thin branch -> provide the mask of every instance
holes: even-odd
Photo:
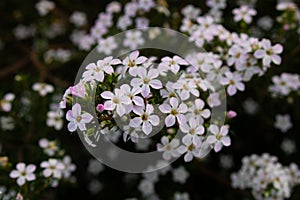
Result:
[[[9,66],[4,69],[0,70],[0,78],[2,78],[14,73],[15,72],[20,69],[26,66],[26,64],[28,64],[30,60],[28,57],[29,56],[27,56],[23,58],[10,66]]]

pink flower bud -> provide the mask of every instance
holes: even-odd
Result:
[[[104,105],[102,104],[98,104],[96,108],[98,110],[96,111],[102,112],[104,109]]]
[[[23,200],[23,196],[19,193],[18,192],[16,199],[17,200]]]
[[[236,112],[231,110],[232,111],[228,111],[227,115],[229,119],[235,118],[237,115],[237,113]]]

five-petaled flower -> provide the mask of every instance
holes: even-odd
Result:
[[[80,104],[76,103],[77,104],[73,105],[72,110],[69,110],[66,115],[66,119],[69,121],[68,126],[68,130],[72,132],[74,132],[78,127],[80,131],[85,131],[86,129],[86,123],[88,123],[92,121],[93,117],[90,113],[83,113],[82,115],[81,108]]]
[[[34,181],[36,178],[34,171],[36,170],[36,166],[32,164],[26,166],[24,163],[18,163],[16,166],[16,170],[11,171],[10,176],[12,178],[17,179],[17,183],[19,186],[23,186],[26,182],[27,181]]]
[[[207,141],[208,143],[213,145],[214,147],[215,152],[219,152],[222,148],[224,146],[230,146],[231,142],[231,140],[229,136],[228,135],[228,126],[225,125],[220,128],[216,125],[212,124],[214,125],[210,125],[209,130],[212,134],[207,137]]]

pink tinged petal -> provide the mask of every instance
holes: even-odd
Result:
[[[151,124],[147,121],[143,123],[142,128],[143,132],[147,135],[148,135],[152,132],[152,128]]]
[[[19,171],[25,171],[25,167],[26,167],[24,163],[19,163],[16,165],[16,169]]]
[[[175,138],[171,140],[170,144],[172,148],[176,148],[179,144],[179,140]]]
[[[178,102],[177,98],[172,97],[170,100],[170,103],[173,108],[177,108],[178,106]]]
[[[140,106],[144,106],[144,102],[143,98],[139,97],[140,96],[136,96],[133,98],[133,102],[137,105]]]
[[[229,87],[227,89],[228,94],[231,96],[234,96],[232,95],[236,94],[237,91],[235,86],[231,85],[229,85]]]
[[[81,121],[85,123],[88,123],[92,121],[93,117],[92,115],[88,113],[85,113],[81,115]]]
[[[168,152],[164,152],[163,155],[163,159],[167,161],[169,161],[171,158],[171,154]]]
[[[195,101],[195,105],[197,109],[202,109],[204,106],[204,102],[200,99],[196,99]]]
[[[140,127],[142,122],[142,119],[140,117],[136,117],[133,119],[131,119],[129,125],[132,127],[136,127],[134,128],[139,127]]]
[[[75,118],[81,114],[81,108],[80,104],[76,103],[72,108],[73,117]]]
[[[185,135],[182,139],[182,142],[187,145],[191,144],[191,142],[193,138],[193,136],[189,134]]]
[[[148,74],[148,78],[151,79],[153,79],[159,76],[159,73],[157,69],[152,69],[150,70],[149,70]]]
[[[123,104],[127,104],[125,105],[131,104],[132,104],[132,103],[131,99],[127,96],[123,96],[120,98],[120,102]]]
[[[49,165],[49,163],[45,161],[43,162],[42,162],[40,166],[43,168],[47,168]]]
[[[177,150],[178,153],[183,154],[186,152],[187,152],[188,148],[187,147],[182,145],[183,146],[180,146]]]
[[[143,85],[142,90],[142,92],[141,93],[144,98],[148,97],[150,93],[150,87],[147,85]]]
[[[153,113],[154,109],[154,108],[151,104],[147,104],[146,107],[146,113],[149,114]]]
[[[159,106],[159,110],[163,113],[170,113],[171,112],[171,108],[169,104],[163,104]]]
[[[32,173],[36,170],[36,166],[32,164],[28,165],[26,168],[26,172],[28,173]]]
[[[31,173],[26,175],[26,179],[29,181],[32,181],[36,179],[36,176],[33,174]]]
[[[202,111],[201,116],[203,116],[205,118],[209,118],[211,114],[210,110],[206,109]]]
[[[266,54],[267,53],[263,50],[260,49],[258,50],[254,53],[255,58],[259,58],[259,59],[263,58]]]
[[[130,83],[131,86],[136,87],[134,86],[139,86],[143,84],[143,80],[140,78],[133,78]]]
[[[144,68],[140,67],[139,70],[138,74],[139,73],[138,75],[142,78],[146,78],[147,76],[147,70]]]
[[[281,62],[281,57],[275,54],[271,56],[271,58],[274,64],[275,63],[277,65],[279,65]]]
[[[219,152],[222,148],[223,147],[222,142],[219,141],[215,144],[214,148],[215,152]]]
[[[192,161],[193,157],[192,153],[191,152],[187,152],[184,157],[185,162],[188,162]]]
[[[238,89],[238,90],[243,91],[245,90],[245,85],[242,83],[237,83],[236,86]]]
[[[12,178],[16,178],[20,176],[20,172],[16,170],[15,170],[11,171],[11,172],[9,176]]]
[[[171,67],[171,71],[175,74],[180,70],[180,66],[176,64],[177,65],[172,65]]]
[[[26,177],[19,177],[17,180],[17,184],[20,186],[24,185],[26,181],[25,178]]]
[[[106,101],[104,104],[104,109],[107,110],[114,110],[116,106],[116,104],[115,104],[111,101]]]
[[[90,70],[96,68],[96,64],[95,63],[91,63],[87,65],[86,68],[86,69]]]
[[[200,94],[198,90],[196,89],[192,89],[191,92],[194,96],[199,97]]]
[[[175,116],[173,115],[168,115],[165,120],[165,123],[167,127],[173,126],[175,123]]]
[[[67,126],[69,131],[72,132],[74,132],[77,128],[77,124],[74,122],[69,122]]]
[[[226,136],[228,133],[228,127],[226,126],[222,126],[220,130],[220,133],[222,136]]]
[[[188,91],[184,90],[180,93],[180,96],[181,100],[186,100],[190,97],[190,93]]]
[[[164,145],[169,144],[169,138],[167,136],[163,136],[161,140],[162,144]]]
[[[105,99],[113,99],[114,98],[114,94],[113,93],[109,91],[106,91],[101,93],[101,97]]]
[[[190,129],[189,130],[189,126],[185,123],[181,123],[183,124],[180,124],[180,130],[184,133],[188,133]]]
[[[137,65],[140,64],[144,63],[147,59],[145,56],[140,56],[142,57],[138,57],[135,62]]]
[[[173,59],[175,62],[181,65],[188,65],[188,62],[178,56],[174,56]]]
[[[111,65],[115,65],[123,63],[118,59],[113,59],[110,63]]]
[[[272,47],[274,53],[278,54],[282,53],[283,49],[283,46],[279,44],[276,44],[276,45]]]
[[[162,84],[160,80],[151,80],[149,83],[150,86],[155,89],[159,89],[162,88]]]
[[[271,57],[269,56],[265,56],[263,59],[263,63],[265,66],[269,66],[271,62]]]
[[[104,78],[104,72],[103,71],[99,71],[101,72],[94,73],[94,76],[95,80],[100,81],[98,82],[103,82]]]
[[[178,112],[182,113],[186,113],[188,109],[186,104],[182,103],[181,103],[178,108]]]
[[[122,105],[117,105],[117,109],[116,109],[119,116],[123,116],[126,112],[126,108]]]
[[[51,176],[52,174],[52,170],[48,169],[46,169],[43,171],[43,175],[47,178]]]
[[[160,120],[159,121],[159,117],[155,115],[151,115],[149,118],[149,122],[154,126],[157,126],[158,125]]]
[[[139,54],[139,51],[136,51],[132,52],[129,56],[130,60],[136,60]]]
[[[110,66],[104,66],[103,70],[108,74],[110,74],[114,73],[114,69]]]
[[[178,121],[179,124],[186,123],[186,117],[182,114],[178,114],[176,117]]]
[[[226,136],[227,137],[222,137],[221,142],[222,142],[224,146],[230,146],[231,145],[231,141],[230,137]]]
[[[79,124],[78,122],[78,126],[80,130],[81,131],[82,131],[86,130],[86,126],[85,123],[81,122]]]
[[[193,144],[196,146],[200,146],[202,144],[202,140],[200,136],[195,135],[193,138]]]
[[[215,135],[219,134],[219,130],[218,126],[214,125],[210,125],[209,130],[209,131]]]

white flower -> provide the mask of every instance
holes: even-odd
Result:
[[[112,75],[110,74],[114,73],[114,69],[113,69],[112,65],[116,65],[121,63],[122,62],[118,59],[114,59],[112,58],[114,57],[110,56],[105,58],[102,60],[98,60],[97,62],[97,66],[95,63],[91,63],[85,67],[88,70],[83,73],[83,77],[85,81],[90,81],[95,80],[101,82],[104,80],[105,76],[104,72],[107,74]]]
[[[17,184],[20,186],[24,185],[26,182],[27,181],[32,181],[36,179],[34,172],[36,170],[36,166],[32,164],[31,164],[27,166],[23,163],[18,163],[16,166],[16,170],[11,171],[10,176],[10,177],[16,179],[17,177]]]
[[[49,156],[54,156],[56,152],[60,151],[59,150],[59,148],[56,141],[54,141],[56,140],[52,141],[47,140],[49,139],[43,138],[39,140],[39,146],[43,149],[45,154],[47,154]]]
[[[141,92],[142,96],[145,98],[149,96],[151,92],[150,89],[150,87],[155,89],[159,89],[162,88],[162,84],[160,80],[156,79],[159,75],[158,71],[155,69],[151,69],[147,72],[148,71],[144,68],[139,68],[138,73],[139,78],[133,78],[130,83],[133,87],[136,87],[141,86],[142,91]]]
[[[177,90],[179,90],[176,92],[178,92],[181,99],[182,100],[186,100],[190,98],[190,93],[197,97],[199,97],[200,94],[197,88],[197,86],[195,82],[193,81],[183,79],[180,79],[172,85],[172,87]]]
[[[188,65],[188,63],[183,59],[178,56],[174,56],[173,58],[168,57],[164,57],[160,60],[162,61],[159,65],[158,67],[160,68],[164,68],[168,70],[171,70],[174,74],[178,74],[177,73],[180,69],[180,65]]]
[[[227,64],[230,66],[232,66],[234,63],[236,67],[239,68],[242,66],[244,66],[247,58],[248,58],[247,52],[243,47],[242,49],[239,45],[235,45],[231,47],[228,52],[229,57],[227,61]]]
[[[62,176],[63,171],[65,167],[64,166],[59,160],[50,158],[48,161],[44,161],[41,163],[41,167],[44,168],[43,173],[44,177],[49,178],[51,176],[53,176],[55,178],[60,179]]]
[[[168,137],[167,136],[163,136],[161,139],[161,144],[157,144],[157,149],[159,152],[163,152],[163,156],[164,160],[170,161],[169,160],[173,157],[179,157],[180,155],[177,151],[176,149],[179,145],[179,140],[175,138],[170,141],[172,142],[170,142]]]
[[[126,105],[131,104],[131,100],[128,96],[124,95],[123,91],[122,91],[119,89],[115,89],[114,93],[107,91],[101,93],[101,97],[105,99],[108,99],[108,101],[105,101],[104,105],[104,109],[107,110],[111,110],[111,111],[116,109],[117,113],[119,116],[123,116],[126,112]]]
[[[142,10],[143,10],[147,12],[152,8],[155,6],[155,2],[152,0],[138,0],[138,7]]]
[[[129,68],[129,74],[132,76],[136,76],[138,73],[138,66],[146,62],[147,60],[148,59],[144,56],[140,56],[139,58],[139,51],[135,51],[131,53],[130,53],[129,57],[127,57],[123,60],[124,70],[124,74]]]
[[[197,144],[194,144],[192,138],[188,137],[183,137],[185,138],[182,138],[183,145],[180,146],[177,150],[181,155],[185,154],[184,159],[185,162],[189,162],[192,161],[193,157],[198,157],[200,153],[201,144],[202,144],[201,138],[198,138],[201,140],[197,140],[195,143]]]
[[[224,9],[226,6],[226,0],[207,0],[206,2],[207,6],[215,10]]]
[[[69,19],[69,21],[75,25],[77,27],[81,27],[87,24],[87,17],[86,13],[78,11],[74,11],[71,15]]]
[[[283,115],[278,114],[277,116],[276,114],[276,120],[274,126],[282,132],[284,133],[288,131],[289,129],[293,127],[293,124],[292,126],[290,115],[287,114]]]
[[[68,130],[72,132],[73,132],[78,128],[82,131],[86,130],[86,123],[88,123],[92,121],[93,117],[91,114],[87,113],[82,114],[81,112],[81,108],[80,104],[76,103],[77,104],[73,105],[72,110],[69,110],[66,115],[66,119],[69,121],[68,126]]]
[[[142,97],[138,96],[137,95],[141,93],[142,89],[139,87],[135,87],[131,88],[128,84],[123,84],[125,85],[121,85],[120,89],[123,93],[124,95],[129,97],[131,102],[131,103],[126,106],[127,112],[125,113],[127,113],[131,112],[134,108],[135,107],[144,107],[144,101]],[[135,105],[132,104],[134,103]]]
[[[132,24],[132,18],[131,20],[130,16],[126,15],[122,15],[124,16],[121,16],[118,18],[117,27],[122,30],[124,31],[126,28]],[[130,41],[126,42],[129,43],[129,42]],[[130,37],[132,37],[131,35]]]
[[[182,183],[180,184],[185,184],[187,179],[188,179],[189,175],[189,172],[182,166],[181,166],[177,168],[172,170],[173,180],[175,182]]]
[[[271,44],[270,40],[264,39],[261,42],[263,49],[259,49],[255,51],[254,56],[259,59],[263,59],[263,65],[266,66],[270,66],[271,61],[277,65],[279,65],[281,62],[281,58],[278,54],[282,53],[283,49],[282,45],[278,44],[274,45],[276,46],[271,46]]]
[[[132,50],[136,50],[139,45],[143,45],[145,41],[144,40],[142,36],[142,32],[140,31],[128,31],[125,33],[125,37],[127,38],[124,39],[123,44],[125,47],[129,47]]]
[[[225,73],[225,75],[226,77],[221,78],[220,83],[223,85],[230,85],[227,87],[227,91],[230,96],[232,96],[236,94],[237,90],[242,91],[246,90],[245,89],[245,86],[243,82],[242,83],[243,78],[242,77],[239,73],[234,73],[229,72]]]
[[[118,47],[117,43],[115,42],[115,38],[113,37],[109,37],[105,39],[100,39],[98,42],[97,51],[100,53],[104,53],[106,55],[111,55],[111,54],[113,51],[114,50]]]
[[[72,163],[71,157],[70,156],[66,156],[62,159],[62,163],[64,166],[64,170],[63,168],[62,174],[64,178],[70,178],[73,171],[74,172],[76,169],[76,165]]]
[[[187,133],[186,134],[183,138],[184,141],[192,141],[192,143],[196,146],[201,144],[202,142],[201,134],[202,135],[203,135],[205,130],[203,126],[202,127],[202,122],[200,122],[194,118],[190,118],[188,122],[189,123],[184,123],[180,124],[180,129],[183,133]]]
[[[169,127],[174,125],[176,121],[176,118],[179,123],[180,124],[186,121],[186,117],[183,114],[187,112],[187,108],[186,104],[183,103],[179,104],[178,100],[175,98],[171,98],[170,101],[170,105],[165,103],[159,106],[159,108],[162,113],[165,113],[170,114],[166,117],[165,122],[166,126]]]
[[[46,0],[42,0],[38,2],[38,4],[37,2],[35,6],[38,11],[38,12],[40,16],[44,16],[48,14],[49,12],[55,8],[55,3],[51,1]]]
[[[45,83],[41,83],[37,82],[39,83],[34,83],[32,87],[33,90],[39,92],[40,95],[43,96],[47,95],[48,93],[52,93],[54,91],[54,87],[51,85]]]
[[[175,97],[176,99],[177,95],[175,89],[174,87],[173,89],[173,83],[171,82],[167,82],[166,86],[165,84],[165,89],[161,89],[160,92],[160,93],[163,98],[167,98],[168,100],[173,97]]]
[[[182,9],[181,13],[182,13],[184,17],[188,19],[192,19],[194,20],[198,17],[201,12],[201,10],[200,9],[193,6],[193,5],[190,4],[188,5]]]
[[[12,107],[12,102],[15,98],[15,95],[12,93],[8,93],[6,94],[5,94],[4,98],[0,101],[0,105],[1,109],[5,112],[10,112]]]
[[[159,122],[160,121],[158,116],[157,115],[153,115],[154,109],[152,105],[151,104],[147,104],[146,107],[146,109],[142,111],[138,109],[134,110],[134,113],[138,115],[139,116],[132,119],[131,118],[130,125],[132,127],[140,127],[142,123],[142,129],[145,134],[148,135],[152,132],[152,125],[154,126],[158,126]]]
[[[63,126],[63,122],[62,115],[60,111],[49,111],[47,114],[47,118],[46,123],[48,127],[54,127],[55,130],[61,130]]]
[[[212,144],[214,147],[215,152],[219,152],[222,149],[223,145],[226,146],[230,146],[231,142],[231,140],[229,136],[227,136],[228,134],[228,126],[221,126],[220,130],[219,127],[216,125],[210,125],[209,130],[213,135],[210,135],[208,136],[206,141],[210,144]]]
[[[203,122],[203,118],[207,119],[208,118],[210,117],[211,113],[209,109],[204,109],[205,105],[204,101],[200,99],[196,99],[192,105],[189,109],[190,112],[192,112],[188,115],[192,115],[191,116],[196,118],[197,122],[197,123],[201,123]]]
[[[237,8],[233,10],[234,17],[234,21],[238,22],[243,20],[245,22],[248,24],[250,24],[252,21],[252,17],[256,15],[257,14],[256,10],[251,8],[246,5],[243,5],[239,8]]]

